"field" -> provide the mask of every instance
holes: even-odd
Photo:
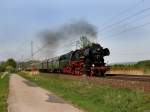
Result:
[[[134,64],[117,64],[111,65],[111,70],[107,73],[120,74],[124,74],[139,75],[150,75],[150,60],[146,60],[144,61],[140,61]]]
[[[148,93],[144,93],[128,89],[122,88],[114,88],[109,86],[99,85],[95,83],[90,83],[86,80],[82,80],[78,77],[73,78],[75,79],[69,78],[63,78],[58,75],[52,75],[54,74],[49,75],[44,74],[40,75],[30,75],[27,73],[18,73],[22,76],[42,87],[53,92],[59,96],[63,98],[70,103],[71,103],[80,108],[88,112],[145,112],[150,109],[150,94]]]
[[[7,100],[8,92],[9,80],[9,76],[7,75],[2,78],[1,77],[2,74],[0,74],[0,112],[7,112]]]

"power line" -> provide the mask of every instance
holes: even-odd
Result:
[[[111,23],[113,24],[108,25],[103,28],[98,31],[101,32],[114,26],[115,25],[117,25],[129,19],[131,19],[131,18],[141,14],[149,10],[150,10],[150,8],[145,8],[147,9],[144,9],[132,15],[128,16],[125,18],[124,18],[121,20],[117,22]]]
[[[38,49],[38,50],[33,53],[33,55],[36,55],[38,53],[48,45],[49,44],[46,44],[44,45]]]
[[[132,22],[136,22],[144,19],[145,18],[150,17],[150,14],[146,14],[148,15],[145,15],[139,18],[133,19],[133,20],[126,23],[126,24],[130,24],[131,23],[132,25]],[[114,29],[112,28],[109,30],[107,31],[112,31]]]
[[[141,5],[142,2],[143,4],[143,0],[138,1],[135,5],[134,5],[130,7],[129,8],[124,10],[120,12],[116,15],[109,19],[108,22],[112,21],[119,17],[119,16],[123,15],[129,11],[134,9],[135,8],[139,5]],[[103,24],[101,25],[105,27],[107,24],[106,22]]]
[[[135,19],[134,22],[148,17],[150,16],[150,14],[146,14],[148,15],[145,15],[140,18]],[[128,21],[128,24],[133,22],[134,21],[130,21],[129,23]],[[108,36],[113,36],[114,34],[110,35]],[[141,26],[140,24],[139,26]],[[132,27],[131,29],[133,29]],[[127,30],[126,28],[125,30]],[[144,26],[145,26],[145,25],[144,24]],[[129,27],[129,29],[130,29],[130,28]],[[122,32],[122,31],[121,30],[121,32]],[[120,33],[120,32],[119,31],[119,33]]]
[[[150,16],[150,14],[146,14],[148,15],[145,15],[139,18],[133,20],[135,21],[134,22],[148,17]],[[133,21],[129,21],[131,22],[128,22],[128,24],[132,22],[133,22]]]
[[[145,26],[150,25],[150,22],[147,23],[133,27],[132,27],[128,29],[126,29],[118,33],[113,34],[108,36],[109,37],[113,37],[121,34],[126,32],[140,28]]]

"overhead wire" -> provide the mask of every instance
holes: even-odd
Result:
[[[134,27],[129,28],[114,34],[108,36],[106,37],[110,37],[110,38],[124,33],[132,30],[136,30],[137,29],[145,26],[150,25],[150,22],[148,22],[141,25],[138,25]]]
[[[108,22],[118,19],[118,17],[123,15],[128,12],[134,9],[140,5],[141,5],[142,2],[143,4],[143,0],[139,0],[137,3],[130,7],[120,12],[108,20],[106,20],[108,21],[101,25],[105,27],[108,23]]]
[[[150,8],[146,8],[144,9],[139,11],[132,15],[128,16],[124,18],[119,21],[113,23],[104,27],[105,28],[100,29],[99,32],[103,32],[103,31],[112,27],[116,25],[121,24],[121,23],[130,19],[133,17],[134,17],[143,13],[149,10],[150,10]]]

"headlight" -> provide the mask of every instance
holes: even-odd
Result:
[[[95,67],[94,63],[93,65],[92,63],[92,67]]]
[[[97,51],[100,51],[100,48],[98,48]]]

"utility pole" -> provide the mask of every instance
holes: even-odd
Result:
[[[33,41],[31,41],[31,60],[33,60]]]
[[[23,70],[24,70],[24,66],[23,62],[24,64],[23,55],[21,55],[21,63],[20,61],[21,65],[20,69]]]

